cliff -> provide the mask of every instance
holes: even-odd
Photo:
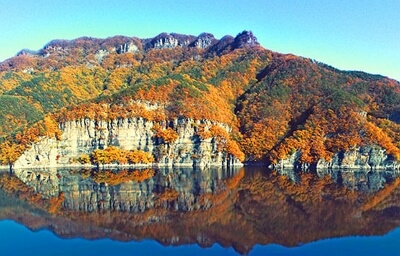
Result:
[[[240,161],[226,151],[222,150],[218,140],[213,137],[203,139],[198,135],[199,127],[208,131],[213,126],[217,126],[229,132],[230,128],[223,124],[206,120],[195,120],[187,118],[180,118],[169,121],[154,122],[138,117],[136,118],[123,118],[107,121],[101,120],[97,121],[86,118],[60,124],[60,129],[62,133],[60,140],[53,138],[43,138],[33,145],[21,155],[14,164],[15,168],[25,168],[65,166],[77,163],[76,159],[84,154],[88,155],[97,149],[103,149],[112,146],[128,150],[140,150],[151,153],[154,157],[156,165],[175,166],[204,167],[209,166],[226,166],[241,165]],[[178,135],[175,141],[166,143],[162,138],[156,137],[155,125],[162,128],[170,128]]]
[[[381,169],[392,171],[400,169],[400,163],[384,149],[382,147],[375,145],[369,145],[367,146],[355,147],[346,151],[342,151],[334,154],[332,158],[328,160],[322,158],[313,164],[302,163],[300,159],[302,155],[298,152],[295,152],[287,158],[279,161],[278,163],[273,166],[276,168],[301,169],[305,170],[312,169],[360,169],[364,170]]]

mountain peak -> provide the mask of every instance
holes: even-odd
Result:
[[[252,31],[247,31],[245,30],[237,35],[235,38],[234,43],[235,48],[240,48],[248,46],[256,46],[260,45],[257,40],[257,38],[253,35]]]
[[[145,49],[152,49],[150,48],[159,49],[171,48],[180,47],[186,47],[197,37],[190,35],[186,35],[175,33],[166,33],[164,32],[151,39],[147,42],[144,44],[146,45]]]
[[[214,35],[210,33],[201,33],[192,44],[191,46],[193,46],[199,48],[204,49],[214,44],[219,41],[214,37]]]

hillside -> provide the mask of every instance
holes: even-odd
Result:
[[[0,136],[4,142],[0,147],[3,165],[13,163],[37,141],[42,141],[44,137],[56,137],[60,142],[65,141],[65,128],[73,122],[89,120],[95,134],[86,133],[85,149],[75,147],[73,156],[67,152],[55,154],[57,158],[64,157],[66,162],[81,157],[93,157],[93,152],[114,146],[120,150],[139,150],[151,153],[157,162],[180,163],[190,164],[196,156],[205,161],[203,153],[207,151],[209,161],[215,163],[226,162],[228,158],[249,162],[258,161],[286,164],[305,167],[316,166],[341,166],[346,158],[355,165],[386,166],[400,159],[399,121],[400,117],[400,82],[388,78],[356,71],[342,71],[316,61],[292,55],[280,54],[263,48],[251,32],[244,31],[235,37],[226,36],[218,40],[212,34],[206,33],[197,36],[163,33],[153,38],[145,39],[120,36],[102,39],[84,37],[69,41],[56,39],[37,52],[24,49],[14,57],[0,63]],[[150,123],[135,138],[139,144],[122,146],[112,141],[116,135],[122,136],[120,127],[140,119]],[[185,151],[185,160],[181,158],[184,143],[191,144]],[[114,157],[107,162],[125,162]],[[130,128],[124,128],[127,133],[135,132]],[[94,138],[98,141],[93,144],[88,140]],[[374,154],[380,159],[371,159]]]

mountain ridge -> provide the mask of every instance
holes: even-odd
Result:
[[[22,56],[39,57],[45,58],[52,54],[63,53],[67,50],[72,50],[76,48],[86,51],[93,47],[96,54],[103,51],[115,52],[119,54],[127,52],[145,51],[146,52],[152,49],[159,49],[180,47],[189,48],[198,48],[203,49],[210,48],[211,52],[215,54],[220,54],[225,50],[232,50],[243,47],[259,45],[256,38],[251,31],[244,31],[233,37],[228,35],[223,37],[219,40],[215,38],[213,34],[204,32],[197,36],[174,33],[168,33],[164,32],[154,37],[141,39],[137,37],[118,36],[109,37],[105,39],[85,36],[70,40],[62,39],[55,39],[50,41],[42,48],[36,51],[28,49],[24,49],[20,51],[14,56],[0,63],[0,72],[10,68],[19,69],[18,64],[14,64],[14,59]]]

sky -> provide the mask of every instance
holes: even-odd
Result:
[[[263,47],[277,52],[293,54],[317,60],[343,70],[358,70],[390,77],[400,81],[400,0],[254,0],[250,1],[240,0],[221,1],[215,0],[157,0],[145,1],[101,0],[0,0],[0,61],[10,58],[23,49],[37,50],[53,39],[72,39],[83,36],[104,38],[116,35],[135,36],[141,38],[153,37],[163,32],[197,35],[203,32],[212,33],[218,39],[226,35],[236,35],[244,30],[251,30]]]

